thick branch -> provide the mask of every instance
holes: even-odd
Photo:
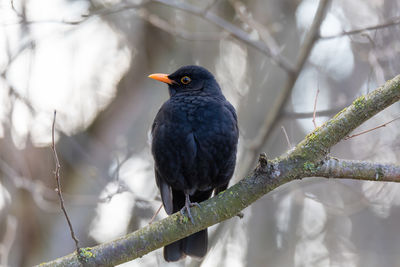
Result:
[[[400,182],[400,165],[381,164],[373,162],[361,161],[346,160],[334,158],[329,158],[323,162],[323,164],[318,167],[314,170],[310,170],[309,175],[318,177],[333,178],[355,179],[362,180],[380,181],[389,182]]]
[[[345,137],[354,129],[380,111],[400,100],[400,75],[368,95],[359,98],[349,107],[343,110],[333,118],[311,133],[288,154],[270,162],[266,162],[266,157],[262,156],[257,167],[250,175],[217,196],[201,203],[201,208],[192,208],[192,214],[194,218],[194,224],[187,218],[182,216],[179,212],[116,240],[93,247],[84,249],[86,262],[85,266],[113,266],[142,256],[156,249],[217,223],[232,217],[264,195],[279,186],[295,179],[306,177],[316,170],[323,170],[323,162],[331,147]],[[79,266],[80,263],[75,253],[66,256],[47,263],[41,264],[41,266]]]

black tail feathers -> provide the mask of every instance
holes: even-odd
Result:
[[[208,236],[207,229],[204,229],[183,239],[179,240],[164,247],[164,259],[169,262],[173,261],[177,261],[186,256],[187,255],[192,257],[203,258],[207,252],[208,242]]]

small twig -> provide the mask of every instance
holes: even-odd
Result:
[[[309,118],[313,117],[314,112],[284,112],[281,114],[281,118],[284,119],[298,119]],[[319,117],[327,116],[331,116],[339,112],[345,108],[345,106],[340,106],[342,107],[337,107],[330,109],[323,110],[317,111],[315,112],[318,112]]]
[[[338,34],[331,35],[327,36],[320,36],[320,39],[324,39],[324,40],[342,37],[345,36],[353,35],[361,33],[367,31],[375,30],[384,28],[400,24],[400,17],[396,17],[384,23],[360,29],[353,30],[349,31],[344,31]]]
[[[9,1],[11,2],[11,7],[14,12],[15,12],[18,17],[22,17],[24,16],[20,13],[19,13],[14,4],[14,0]]]
[[[153,223],[154,220],[160,211],[163,206],[163,205],[162,203],[155,213],[151,219],[148,224],[149,224],[149,225]]]
[[[103,198],[99,198],[99,202],[110,202],[113,197],[118,194],[120,194],[124,192],[132,192],[123,181],[120,180],[120,169],[132,156],[133,152],[131,151],[125,155],[121,162],[118,157],[119,156],[114,157],[116,158],[117,165],[114,171],[113,170],[112,178],[116,184],[117,185],[117,189],[113,192],[109,193],[108,195]]]
[[[30,49],[32,50],[36,48],[36,41],[32,40],[20,45],[20,46],[17,52],[12,55],[10,54],[7,62],[2,70],[1,69],[0,76],[1,76],[5,79],[6,79],[6,75],[11,65],[18,57],[22,55],[25,50]]]
[[[312,121],[314,125],[315,128],[317,128],[316,119],[316,109],[318,96],[320,91],[318,87],[316,94],[314,102],[313,117]]]
[[[282,124],[281,128],[285,136],[288,146],[289,149],[292,149],[292,146],[289,139],[288,135],[284,126]]]
[[[77,252],[79,255],[79,249],[80,251],[79,245],[79,241],[76,237],[70,220],[64,205],[64,200],[62,194],[60,180],[60,168],[61,168],[56,150],[55,145],[55,140],[54,135],[55,129],[56,115],[56,111],[54,111],[54,117],[52,125],[52,142],[51,147],[54,155],[55,165],[55,169],[54,173],[57,185],[56,191],[57,191],[60,201],[60,205],[63,212],[65,216],[70,229],[72,239],[74,240],[76,247]]]
[[[345,137],[344,140],[347,140],[357,136],[360,136],[361,135],[372,131],[386,126],[391,123],[399,119],[400,119],[400,117],[398,117],[388,122],[381,125],[365,131],[363,131],[359,133],[349,136]]]

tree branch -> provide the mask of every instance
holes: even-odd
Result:
[[[390,121],[375,127],[361,132],[356,134],[354,134],[350,136],[345,137],[344,140],[346,140],[362,135],[370,132],[380,128],[385,127],[389,124],[399,119],[400,119],[400,117],[396,117],[398,118],[393,119]]]
[[[362,180],[380,181],[389,182],[400,182],[400,165],[382,164],[373,162],[361,161],[346,160],[334,158],[329,158],[323,161],[323,164],[314,170],[310,170],[310,176],[330,178],[334,177],[335,178],[353,179]]]
[[[316,129],[310,134],[291,151],[285,155],[268,162],[265,155],[261,156],[257,167],[250,175],[218,195],[206,201],[201,203],[201,208],[196,207],[192,208],[192,214],[194,218],[194,224],[178,212],[158,222],[154,223],[118,239],[113,241],[101,244],[92,248],[86,248],[85,266],[113,266],[142,256],[154,250],[219,222],[233,217],[261,197],[281,185],[297,179],[301,179],[310,175],[327,173],[324,161],[331,147],[348,135],[354,129],[380,111],[400,100],[400,74],[383,86],[370,93],[355,100],[352,105],[340,112],[333,118]],[[80,262],[75,252],[53,261],[41,264],[40,266],[79,266]],[[381,164],[382,172],[378,171],[378,180],[384,180],[384,176],[390,178],[391,168],[385,168]],[[353,174],[355,179],[361,179],[362,177]],[[397,178],[390,181],[398,181],[398,177],[394,174]],[[399,167],[393,166],[395,171]],[[358,165],[354,161],[353,166]]]
[[[52,126],[52,139],[51,148],[53,152],[54,157],[55,167],[54,175],[56,182],[56,191],[59,197],[60,203],[60,207],[63,212],[68,224],[70,231],[71,236],[75,243],[77,254],[79,250],[79,241],[76,236],[73,229],[71,221],[65,208],[64,201],[62,194],[60,178],[60,170],[61,166],[59,161],[58,156],[55,145],[55,131],[56,115],[56,111],[54,111],[54,114]]]
[[[359,29],[348,31],[344,31],[338,34],[331,35],[325,36],[321,36],[318,38],[325,40],[337,38],[345,36],[353,35],[362,33],[368,31],[376,30],[393,26],[400,24],[400,17],[396,17],[386,22],[385,23]]]

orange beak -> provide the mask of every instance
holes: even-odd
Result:
[[[148,77],[153,79],[159,81],[169,84],[171,84],[175,83],[174,81],[168,78],[168,74],[154,73],[156,74],[152,74],[148,76]]]

